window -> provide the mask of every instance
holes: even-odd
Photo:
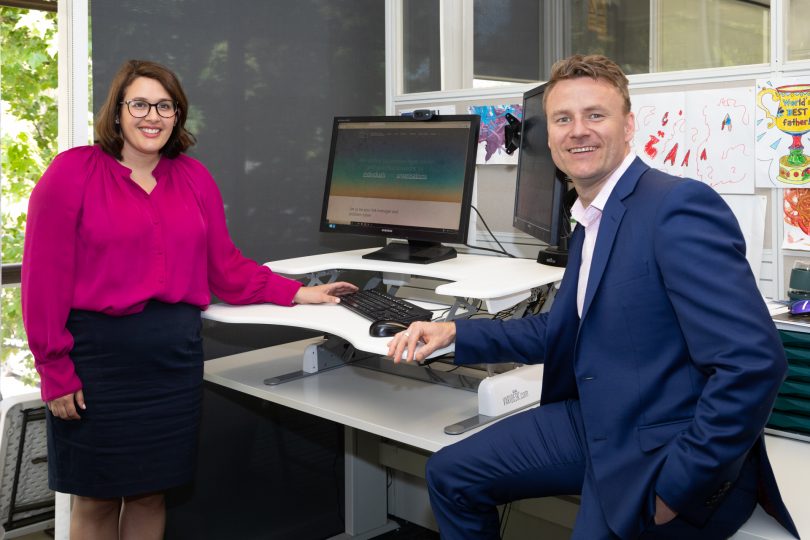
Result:
[[[438,0],[404,0],[402,14],[403,35],[403,66],[404,70],[403,85],[404,93],[411,93],[441,90],[440,18]]]
[[[565,47],[560,57],[565,57],[574,53],[591,54],[602,54],[611,58],[618,63],[627,74],[646,73],[650,71],[649,59],[650,37],[650,0],[577,0],[571,2],[562,27],[565,38]]]
[[[546,46],[541,39],[541,31],[544,26],[544,15],[541,2],[534,0],[474,0],[474,86],[487,86],[496,81],[509,82],[525,82],[540,81],[548,70],[544,63]]]
[[[676,2],[659,0],[657,4],[655,35],[655,49],[651,71],[668,71],[767,63],[770,56],[770,1],[715,0],[680,0]]]
[[[808,15],[810,12],[810,0],[788,0],[786,12],[786,38],[787,60],[810,60],[810,37],[808,34],[806,24]]]
[[[457,89],[442,82],[441,71],[452,67],[451,63],[472,64],[471,73],[462,73],[462,89],[547,80],[553,62],[574,53],[603,54],[612,58],[629,74],[639,74],[769,63],[771,0],[475,0],[470,21],[464,10],[441,10],[439,0],[401,0],[403,8],[401,24],[403,57],[402,76],[404,93]],[[789,6],[788,27],[790,59],[810,58],[810,41],[803,30],[801,13],[810,9],[810,0],[791,0]],[[459,59],[445,50],[458,49]],[[447,44],[450,36],[458,42]]]
[[[0,306],[2,313],[2,392],[7,395],[19,391],[23,385],[34,385],[39,381],[33,367],[33,359],[28,348],[21,315],[19,280],[27,205],[31,190],[47,165],[57,152],[57,60],[57,38],[56,5],[40,2],[36,9],[25,9],[4,5],[0,6],[0,40],[3,56],[0,93],[3,97],[0,142],[2,165],[2,241],[3,285]]]

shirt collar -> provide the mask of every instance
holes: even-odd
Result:
[[[578,197],[571,209],[571,215],[576,221],[584,226],[588,226],[593,220],[598,215],[603,211],[609,197],[619,180],[633,162],[636,156],[631,150],[618,167],[610,176],[605,184],[591,203],[588,208],[583,207],[581,200]]]

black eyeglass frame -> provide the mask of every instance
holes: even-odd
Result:
[[[144,118],[148,116],[153,106],[160,117],[168,119],[176,116],[179,110],[176,101],[170,100],[162,100],[156,103],[150,103],[141,99],[133,99],[119,102],[120,105],[126,105],[127,110],[130,115],[135,118]],[[137,116],[133,114],[130,108],[130,103],[139,102],[147,104],[148,108],[146,112],[143,116]],[[169,102],[174,106],[174,110],[170,117],[162,114],[158,108],[159,104]]]

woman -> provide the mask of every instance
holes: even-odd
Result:
[[[48,407],[49,481],[53,490],[75,494],[71,522],[71,538],[162,538],[165,520],[164,491],[192,480],[202,391],[201,311],[210,303],[210,292],[232,305],[268,302],[279,304],[338,302],[337,296],[357,289],[346,282],[310,287],[272,273],[269,269],[243,257],[229,239],[221,196],[211,175],[201,163],[183,154],[196,140],[185,128],[189,102],[174,73],[157,63],[132,60],[118,70],[96,123],[97,145],[71,149],[57,156],[34,190],[30,200],[23,261],[22,294],[24,322],[41,381],[42,396]]]

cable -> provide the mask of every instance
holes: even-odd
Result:
[[[487,231],[496,243],[501,249],[500,251],[493,249],[474,246],[465,243],[464,245],[476,249],[480,249],[494,252],[503,254],[511,258],[515,258],[515,256],[505,250],[505,249],[492,232],[481,214],[475,206],[471,204],[471,208],[478,215]]]
[[[515,258],[515,256],[505,251],[500,250],[496,249],[472,245],[467,243],[461,244],[469,248],[474,249],[488,251],[499,254],[507,256],[511,258]]]
[[[500,537],[503,538],[506,530],[511,511],[512,504],[510,501],[504,508],[503,512],[501,516],[501,524]]]

